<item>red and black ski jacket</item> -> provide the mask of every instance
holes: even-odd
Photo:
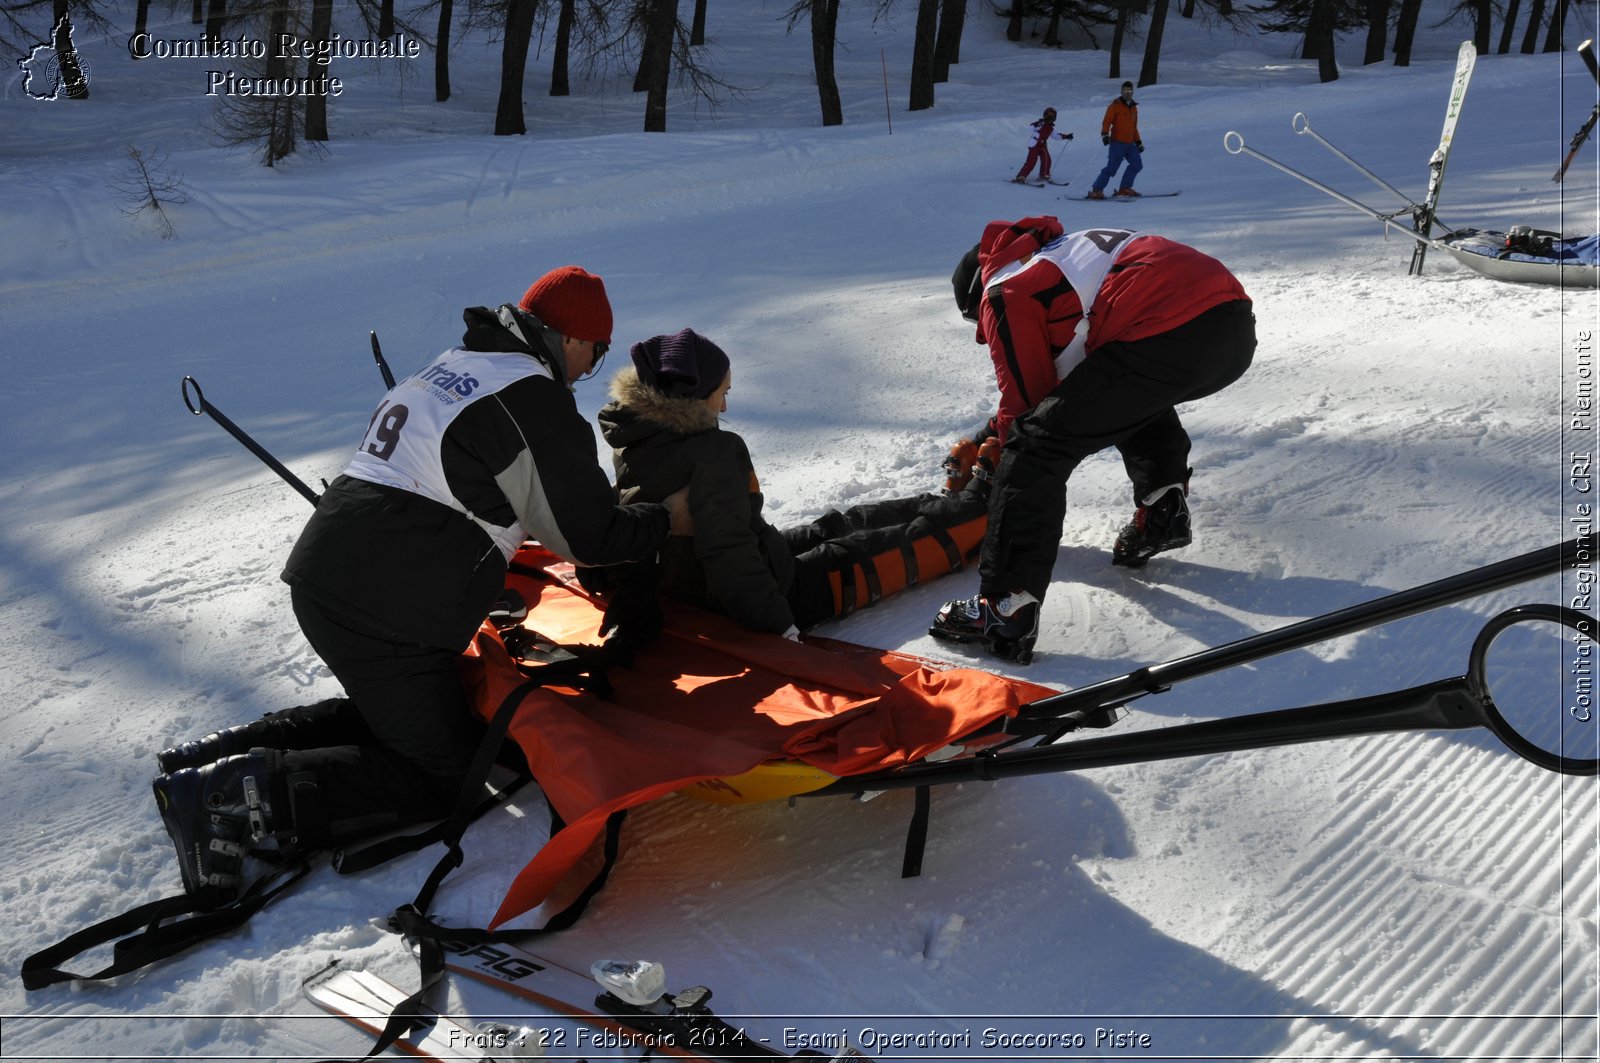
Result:
[[[988,342],[1001,393],[995,426],[1003,441],[1013,420],[1048,395],[1079,360],[1108,343],[1134,341],[1164,333],[1221,304],[1250,299],[1236,278],[1219,261],[1174,240],[1126,229],[1099,228],[1067,234],[1054,216],[1035,216],[1014,222],[994,221],[987,226],[978,247],[984,293],[979,310],[978,342]],[[1068,275],[1076,274],[1079,285],[1090,289],[1086,301]]]

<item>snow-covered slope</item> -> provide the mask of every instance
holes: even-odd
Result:
[[[1092,458],[1076,477],[1032,680],[1069,688],[1571,538],[1583,501],[1571,455],[1593,455],[1593,431],[1572,431],[1597,313],[1596,293],[1494,284],[1433,255],[1423,278],[1405,277],[1410,242],[1260,163],[1223,152],[1224,133],[1382,207],[1381,192],[1289,126],[1294,113],[1397,186],[1421,194],[1463,25],[1428,29],[1412,67],[1353,67],[1323,86],[1289,41],[1172,22],[1160,84],[1140,91],[1147,188],[1181,197],[1095,205],[1004,182],[1022,159],[1026,124],[1048,103],[1079,139],[1057,151],[1056,176],[1086,186],[1103,158],[1093,133],[1112,93],[1104,53],[1020,48],[975,4],[960,62],[931,112],[904,111],[912,16],[847,11],[839,58],[847,124],[819,127],[806,33],[784,36],[780,0],[713,0],[708,54],[746,93],[712,110],[675,99],[666,135],[646,135],[625,75],[582,82],[567,100],[542,96],[547,50],[528,80],[529,136],[490,137],[499,44],[468,34],[456,54],[454,101],[434,104],[426,65],[342,63],[329,152],[268,169],[206,140],[203,61],[128,61],[122,39],[85,41],[93,99],[41,104],[6,82],[0,150],[0,353],[12,391],[0,430],[0,703],[4,703],[0,998],[13,1055],[276,1057],[365,1051],[363,1040],[301,1000],[298,981],[334,954],[409,979],[398,944],[366,924],[415,894],[431,856],[345,880],[324,869],[241,933],[108,987],[23,993],[21,959],[78,927],[179,888],[170,848],[148,794],[155,752],[173,741],[337,690],[299,634],[276,574],[306,515],[305,502],[178,397],[183,375],[308,482],[337,473],[379,394],[366,331],[402,372],[457,338],[461,307],[512,299],[545,268],[576,261],[606,277],[621,343],[690,325],[719,341],[736,362],[728,425],[748,439],[776,521],[801,521],[830,505],[928,490],[949,442],[992,411],[989,361],[950,305],[949,270],[988,219],[1052,211],[1073,228],[1112,219],[1190,242],[1230,264],[1256,301],[1262,345],[1247,377],[1184,413],[1195,442],[1197,544],[1134,573],[1109,567],[1107,549],[1130,504],[1116,457]],[[924,876],[895,878],[910,796],[718,809],[671,797],[633,816],[621,865],[583,923],[544,946],[577,964],[610,954],[664,959],[673,982],[713,984],[722,1010],[800,1016],[821,1031],[904,1025],[977,1038],[996,1018],[1088,1036],[1090,1057],[1096,1027],[1140,1030],[1166,1058],[1596,1058],[1597,789],[1522,763],[1479,732],[1372,738],[939,790]],[[1455,224],[1596,231],[1596,153],[1591,144],[1559,187],[1548,179],[1594,101],[1594,83],[1570,53],[1480,60],[1457,135],[1440,215]],[[1459,674],[1481,620],[1509,604],[1571,597],[1550,579],[1194,682],[1138,704],[1128,730],[1363,695]],[[937,604],[975,589],[961,574],[825,628],[825,635],[987,666],[924,635]],[[109,195],[127,144],[160,151],[191,191],[166,242]],[[441,899],[493,892],[533,844],[501,822],[475,836],[476,879]],[[484,989],[458,987],[471,1010],[507,1007]],[[578,391],[588,413],[604,400],[598,384]],[[979,1043],[943,1058],[996,1058]]]

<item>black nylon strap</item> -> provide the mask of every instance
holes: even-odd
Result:
[[[964,561],[958,546],[948,531],[944,528],[929,522],[928,527],[928,533],[944,550],[949,560],[952,571],[958,571],[962,568]]]
[[[913,816],[909,825],[902,869],[902,878],[917,877],[921,872],[930,818],[931,800],[931,790],[927,784],[915,787],[915,807]]]
[[[396,1006],[367,1057],[381,1053],[399,1039],[436,1021],[437,1011],[428,1007],[426,999],[445,975],[443,941],[478,942],[521,940],[571,927],[605,883],[617,856],[623,811],[608,818],[605,861],[599,873],[574,902],[538,930],[494,931],[443,927],[426,917],[444,877],[465,861],[459,841],[480,807],[477,798],[494,766],[512,716],[530,691],[557,681],[585,679],[603,685],[603,678],[589,674],[610,660],[606,649],[597,653],[532,667],[525,671],[532,676],[507,694],[495,713],[481,741],[451,817],[435,832],[448,847],[412,903],[396,910],[390,919],[415,950],[420,970],[420,989]]]
[[[905,572],[907,588],[918,586],[920,579],[920,572],[914,542],[910,541],[903,541],[898,545]]]
[[[150,902],[73,934],[57,944],[27,957],[20,972],[25,989],[32,990],[67,981],[101,981],[132,971],[177,954],[201,942],[237,928],[278,895],[310,871],[309,864],[301,860],[295,865],[277,870],[258,879],[233,903],[221,908],[209,907],[211,898],[203,894],[181,894]],[[114,943],[112,964],[93,974],[82,975],[63,970],[60,965],[89,949],[135,930],[139,931]],[[276,886],[271,883],[285,875],[289,876]],[[194,912],[191,918],[168,921]]]

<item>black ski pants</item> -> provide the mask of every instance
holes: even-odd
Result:
[[[1250,301],[1224,303],[1169,331],[1139,340],[1104,344],[1073,369],[1051,393],[1012,423],[991,491],[988,528],[980,557],[980,591],[992,599],[1023,589],[1043,601],[1051,579],[1065,516],[1067,479],[1086,457],[1113,446],[1120,450],[1136,503],[1158,488],[1187,480],[1190,440],[1174,407],[1218,392],[1240,378],[1250,366],[1256,345],[1255,322]]]
[[[900,590],[958,569],[971,560],[958,543],[963,540],[975,546],[983,527],[968,530],[983,519],[988,507],[985,485],[977,482],[954,494],[930,494],[863,504],[842,512],[830,511],[817,521],[780,531],[796,564],[787,596],[796,625],[802,630],[869,605]]]
[[[277,735],[270,745],[285,749],[284,773],[312,772],[318,787],[316,818],[324,820],[334,842],[446,816],[451,812],[485,729],[472,712],[458,673],[459,651],[398,643],[372,630],[370,623],[319,602],[296,587],[290,590],[295,615],[308,642],[344,688],[348,696],[269,715]]]

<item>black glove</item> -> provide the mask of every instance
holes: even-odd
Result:
[[[1070,141],[1074,139],[1074,134],[1069,132],[1064,134],[1059,134],[1060,138],[1066,140]]]
[[[1143,153],[1145,149],[1142,141],[1135,142],[1135,146],[1138,152]]]
[[[1108,147],[1111,142],[1110,134],[1102,134],[1102,144]]]
[[[611,576],[610,569],[605,567],[597,567],[575,566],[577,581],[584,590],[592,595],[603,594],[611,588]]]
[[[618,577],[609,596],[599,632],[608,642],[629,654],[653,641],[662,631],[663,619],[657,595],[657,565],[653,560],[628,566]]]

